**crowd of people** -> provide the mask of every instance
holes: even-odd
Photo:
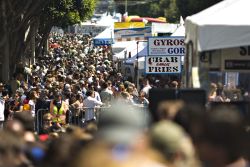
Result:
[[[177,100],[160,103],[159,108],[155,109],[157,120],[150,120],[147,110],[149,103],[149,90],[154,87],[170,87],[176,89],[181,85],[175,80],[171,81],[149,76],[141,79],[139,88],[117,69],[117,64],[112,61],[111,49],[106,46],[94,46],[91,35],[69,34],[51,34],[49,40],[49,51],[44,55],[38,57],[35,64],[30,68],[26,67],[14,74],[10,83],[0,83],[0,167],[99,167],[103,166],[112,167],[198,167],[202,166],[209,167],[220,167],[229,165],[237,167],[244,167],[248,165],[249,151],[249,135],[246,121],[235,108],[231,107],[212,108],[206,112],[201,108],[190,107],[182,101]]]

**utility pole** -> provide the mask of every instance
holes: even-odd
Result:
[[[125,0],[125,13],[127,13],[127,0]]]

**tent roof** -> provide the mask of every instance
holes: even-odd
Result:
[[[114,35],[113,28],[111,27],[106,28],[103,32],[102,32],[95,37],[94,40],[94,44],[95,46],[102,45],[111,45],[113,42]]]
[[[114,54],[113,59],[114,60],[120,59],[124,59],[125,57],[124,53],[128,48],[132,48],[136,46],[136,44],[137,46],[136,41],[122,41],[120,42],[115,42],[112,46],[112,50]],[[119,51],[118,53],[115,51]]]
[[[176,30],[171,36],[180,36],[184,37],[185,35],[185,29],[184,25],[180,25],[182,26],[179,26]]]
[[[249,45],[250,43],[250,18],[249,20],[250,12],[249,8],[250,4],[250,0],[225,0],[221,2],[190,17],[186,18],[186,38],[187,42],[189,41],[193,41],[197,40],[197,47],[198,51],[204,51],[216,49],[227,48],[242,46]]]
[[[124,51],[127,51],[127,57],[128,57],[130,53],[132,59],[134,57],[136,60],[137,50],[137,41],[132,42],[130,45],[129,45],[121,52],[113,56],[115,60],[116,59],[122,59],[126,58],[124,56]],[[145,42],[139,42],[138,45],[138,56],[140,57],[148,55],[147,47],[147,43]]]
[[[145,56],[148,56],[148,51],[147,44],[146,46],[140,47],[138,50],[138,55],[139,61],[143,61],[145,59],[140,59],[141,57],[145,58]],[[132,58],[127,59],[125,62],[125,64],[132,64],[136,61],[137,57],[137,50],[136,52],[132,52],[131,57]]]
[[[162,23],[152,23],[152,32],[155,33],[172,33],[177,29],[178,25],[178,24]]]

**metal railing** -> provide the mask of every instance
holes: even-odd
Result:
[[[78,126],[83,128],[89,121],[94,121],[98,123],[101,113],[102,113],[109,110],[111,108],[109,107],[98,107],[92,108],[84,107],[82,108],[76,110],[78,110],[77,112],[71,109],[66,112],[66,124]],[[35,123],[35,131],[39,134],[42,132],[44,124],[44,119],[43,119],[45,114],[49,113],[49,110],[47,109],[40,109],[36,112]],[[145,114],[143,114],[145,121],[148,120],[149,116],[149,113],[147,107],[139,106],[135,106],[139,112],[143,112]]]

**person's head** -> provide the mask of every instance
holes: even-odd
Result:
[[[57,103],[58,102],[62,100],[62,96],[61,92],[57,91],[56,91],[53,93],[54,99]]]
[[[16,121],[20,122],[23,126],[26,132],[27,131],[33,131],[34,129],[34,120],[31,114],[27,112],[17,112],[19,113],[15,113],[14,117],[14,121]]]
[[[2,97],[5,101],[6,100],[9,98],[9,93],[7,89],[4,89],[2,92]]]
[[[35,100],[39,97],[38,96],[36,91],[31,91],[29,95],[29,99],[31,100]]]
[[[0,91],[1,93],[4,89],[4,84],[2,83],[0,83]]]
[[[157,108],[157,113],[159,117],[159,119],[164,120],[164,119],[169,120],[173,120],[178,112],[184,105],[183,101],[177,100],[168,100],[170,101],[166,101],[160,102]]]
[[[104,82],[102,85],[102,89],[104,89],[108,88],[108,86],[107,82]]]
[[[112,83],[109,79],[109,81],[107,81],[108,87],[112,87]]]
[[[174,88],[174,89],[178,88],[178,82],[176,81],[172,81],[169,86],[171,87],[169,88]]]
[[[90,97],[88,96],[93,97],[94,97],[94,91],[93,90],[89,90],[86,92],[86,96]]]
[[[120,92],[124,92],[126,90],[124,84],[120,84],[119,86],[119,90]]]
[[[77,95],[76,93],[76,100],[81,101],[83,100],[83,98],[82,94],[78,93]]]
[[[49,143],[48,149],[43,162],[42,162],[41,166],[47,167],[51,166],[56,167],[60,167],[64,166],[66,167],[71,166],[72,161],[81,149],[81,142],[73,137],[72,134],[63,134],[63,137],[56,137],[59,136],[55,133],[50,134],[53,135],[54,139],[53,141]]]
[[[217,85],[215,83],[211,83],[210,86],[210,95],[212,95],[216,92],[217,88]]]
[[[49,113],[48,113],[44,115],[43,118],[43,129],[47,129],[52,126],[52,115]]]
[[[149,80],[146,78],[144,78],[143,81],[143,86],[149,85]]]
[[[142,91],[140,91],[139,98],[140,100],[144,100],[146,96],[146,93]]]
[[[194,167],[197,162],[195,158],[195,153],[194,148],[191,141],[187,135],[181,127],[171,121],[163,120],[153,125],[149,131],[149,140],[152,147],[152,148],[156,150],[163,155],[163,156],[170,165],[170,166],[177,167],[185,166]]]
[[[16,135],[7,131],[1,131],[0,134],[0,167],[8,167],[21,166],[24,162],[23,160],[25,156],[24,155],[22,150],[23,150],[24,143],[23,140]]]
[[[244,125],[245,127],[244,121],[236,108],[228,106],[221,106],[216,108],[212,108],[212,110],[208,112],[204,120],[201,125],[201,129],[197,137],[195,144],[197,148],[200,159],[204,162],[205,165],[216,167],[225,166],[239,159],[243,154],[245,148],[243,146],[245,134]]]
[[[129,86],[127,89],[127,92],[131,95],[132,95],[134,90],[133,87]]]
[[[101,114],[99,119],[97,135],[97,140],[105,142],[112,144],[119,144],[130,145],[130,146],[136,141],[130,140],[136,138],[143,134],[148,122],[148,120],[143,117],[143,113],[136,110],[138,109],[123,103],[114,103],[116,104],[112,104],[110,108],[106,111]]]

